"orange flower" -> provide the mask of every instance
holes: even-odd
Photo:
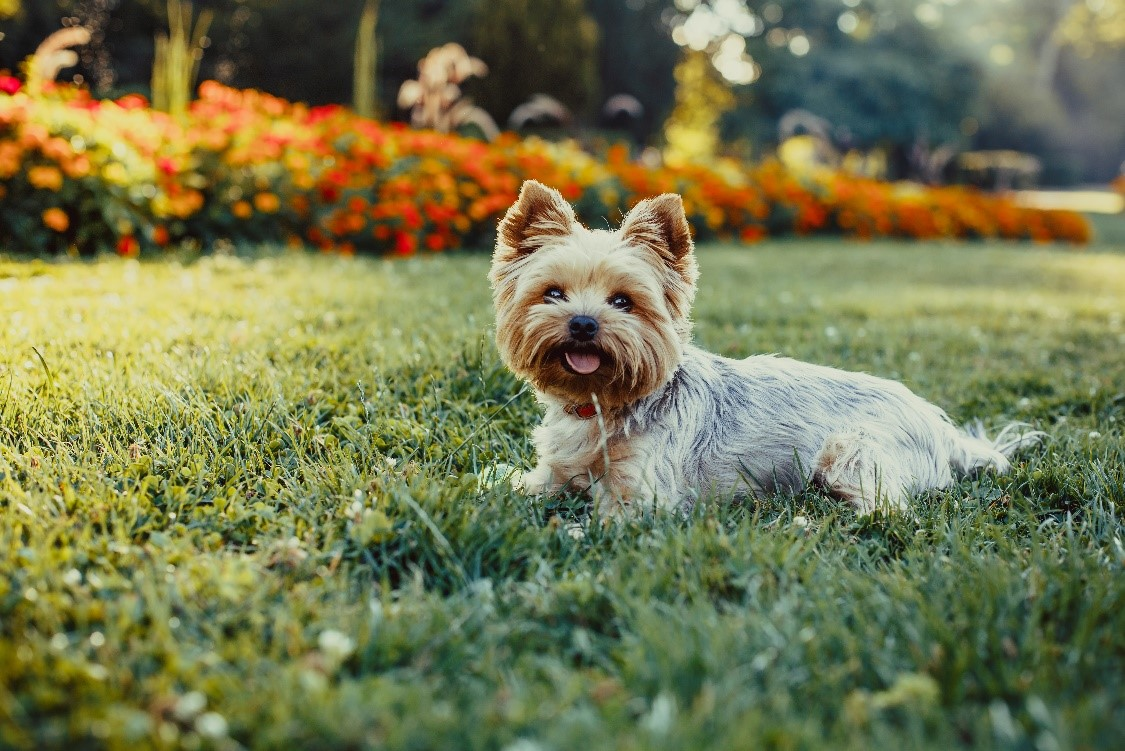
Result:
[[[69,156],[73,151],[70,142],[63,138],[55,136],[48,139],[42,144],[41,149],[43,155],[53,161],[60,162]]]
[[[68,215],[60,208],[56,207],[52,207],[42,211],[42,220],[44,225],[50,229],[58,233],[63,233],[69,228],[70,222]]]
[[[20,171],[21,167],[21,162],[22,150],[18,144],[8,141],[0,141],[0,178],[10,178]]]
[[[268,192],[259,193],[254,196],[254,207],[259,211],[263,213],[274,213],[278,211],[280,206],[280,200],[276,194]]]
[[[76,179],[84,177],[90,173],[91,167],[90,159],[85,154],[79,154],[60,161],[60,165],[67,176]]]
[[[362,214],[348,213],[344,215],[343,225],[346,232],[353,233],[357,233],[363,230],[366,225],[366,219]]]
[[[48,129],[44,126],[38,123],[29,123],[23,128],[21,141],[25,148],[32,149],[40,149],[46,142],[50,136]]]
[[[231,210],[232,214],[237,218],[245,220],[250,218],[252,216],[253,210],[250,204],[244,200],[239,200],[232,205]]]
[[[28,180],[32,186],[38,189],[46,189],[55,192],[61,188],[63,180],[63,176],[59,169],[49,166],[36,166],[29,169],[27,173]]]

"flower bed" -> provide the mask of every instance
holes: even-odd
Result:
[[[775,235],[829,233],[858,237],[1001,238],[1086,243],[1089,227],[1080,214],[1017,207],[1011,200],[963,188],[927,188],[878,182],[837,174],[795,175],[776,163],[650,168],[631,161],[624,148],[614,147],[600,160],[572,144],[504,136],[492,143],[363,119],[340,107],[309,108],[254,91],[236,90],[205,82],[185,121],[151,110],[139,96],[101,102],[76,89],[63,87],[32,97],[4,78],[0,98],[0,245],[10,251],[89,253],[110,248],[127,255],[187,242],[207,248],[216,240],[308,242],[326,250],[403,254],[489,244],[497,222],[525,179],[534,178],[560,189],[587,224],[604,226],[641,198],[663,192],[682,193],[697,238],[755,240]]]

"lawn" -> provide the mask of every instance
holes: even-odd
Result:
[[[1028,421],[1050,434],[1044,446],[1021,455],[1010,477],[985,476],[918,500],[918,518],[864,519],[816,494],[731,506],[700,504],[689,519],[661,516],[569,534],[580,500],[527,501],[500,487],[480,489],[476,475],[494,462],[527,465],[537,406],[502,366],[491,342],[486,256],[461,255],[396,262],[278,253],[247,260],[0,264],[0,747],[661,749],[810,748],[1110,748],[1125,738],[1125,534],[1119,514],[1125,502],[1125,255],[997,245],[921,245],[791,241],[746,248],[703,247],[696,336],[708,347],[733,356],[769,351],[898,378],[961,420]]]

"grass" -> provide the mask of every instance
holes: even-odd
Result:
[[[1125,500],[1125,255],[1005,247],[789,242],[750,248],[703,248],[696,335],[708,347],[732,355],[769,351],[899,378],[961,419],[1028,420],[1051,434],[1044,447],[1024,454],[1009,477],[985,476],[919,500],[917,519],[861,519],[824,497],[766,498],[742,507],[703,505],[688,519],[660,517],[568,535],[576,500],[531,503],[501,488],[478,489],[476,474],[494,462],[528,463],[536,406],[499,362],[489,339],[490,308],[481,255],[392,262],[292,255],[179,262],[0,263],[0,747],[673,749],[794,748],[1110,748],[1125,738],[1125,552],[1120,512]]]
[[[1117,214],[1088,214],[1087,217],[1091,224],[1094,236],[1094,242],[1103,247],[1114,247],[1118,249],[1125,248],[1125,211]]]

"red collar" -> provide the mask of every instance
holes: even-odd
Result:
[[[597,413],[597,407],[592,403],[586,403],[577,405],[573,404],[569,404],[564,407],[564,411],[581,419],[585,420],[593,418]]]

